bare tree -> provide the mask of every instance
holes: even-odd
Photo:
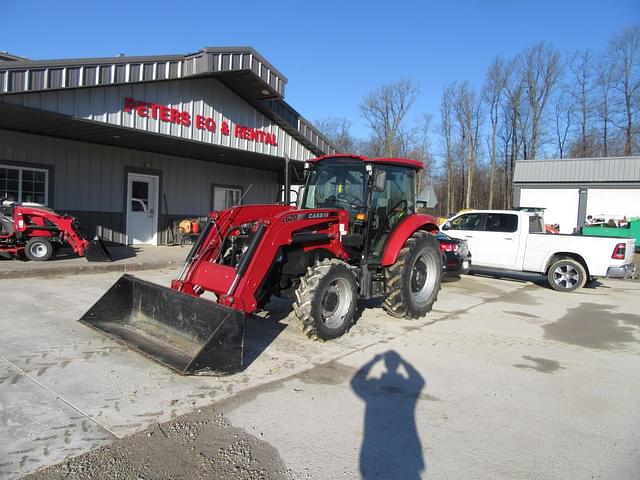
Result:
[[[346,118],[342,117],[328,117],[317,120],[314,125],[333,143],[338,152],[345,153],[356,153],[358,148],[356,139],[351,135],[350,130],[352,126],[352,122]]]
[[[528,151],[524,158],[536,158],[542,142],[543,115],[547,104],[561,76],[562,70],[560,55],[557,50],[540,42],[526,50],[521,57],[520,72],[526,87],[526,99],[531,121],[528,142]]]
[[[598,97],[597,108],[599,119],[601,123],[602,152],[602,156],[607,157],[609,154],[609,126],[612,122],[611,115],[611,98],[615,75],[609,57],[604,57],[599,63],[597,69],[598,71],[596,81],[598,92]]]
[[[410,158],[414,158],[423,162],[424,168],[419,172],[418,183],[418,191],[422,190],[423,186],[431,182],[430,178],[432,174],[434,161],[431,150],[430,136],[433,117],[430,113],[423,113],[418,119],[416,125],[407,137],[409,141],[409,146],[407,154]]]
[[[447,178],[447,213],[455,211],[455,200],[454,181],[453,176],[454,172],[453,135],[453,103],[455,84],[445,87],[442,95],[440,111],[441,115],[441,128],[445,146]]]
[[[555,102],[554,109],[555,128],[557,143],[557,153],[561,160],[563,157],[568,134],[571,126],[571,121],[573,114],[573,106],[569,101],[567,97],[569,95],[565,92],[561,92]],[[580,148],[584,147],[585,143],[581,141],[577,146]]]
[[[419,95],[419,86],[411,80],[405,79],[397,82],[381,86],[365,97],[360,106],[360,110],[362,115],[371,128],[382,147],[383,154],[390,157],[396,156],[401,148],[404,141],[401,137],[402,127],[407,114]]]
[[[473,184],[479,144],[479,135],[481,120],[481,103],[475,92],[467,81],[459,85],[455,92],[454,109],[460,137],[460,155],[466,167],[466,179],[464,208],[471,208],[471,201],[473,189]]]
[[[524,150],[524,158],[527,158],[526,153],[526,134],[528,122],[527,114],[523,114],[523,99],[525,95],[525,84],[521,78],[514,78],[509,83],[506,89],[505,96],[505,100],[503,104],[503,127],[505,131],[503,135],[508,141],[505,145],[505,157],[504,192],[505,196],[504,201],[505,208],[510,208],[511,204],[512,184],[513,173],[515,161],[519,159],[521,150]]]
[[[632,155],[637,126],[635,122],[635,117],[638,111],[640,99],[640,26],[636,25],[627,29],[620,34],[615,36],[610,46],[610,50],[614,63],[614,67],[616,74],[614,87],[620,95],[623,113],[623,120],[621,127],[624,132],[625,140],[624,155]]]
[[[574,145],[573,152],[575,157],[582,158],[595,156],[591,134],[591,125],[593,114],[593,92],[594,88],[593,79],[593,56],[589,50],[574,53],[569,62],[569,68],[572,74],[570,91],[574,101],[571,108],[575,113],[579,129],[579,136]],[[560,95],[560,100],[565,107],[569,107],[568,103],[564,95]],[[558,126],[558,114],[563,112],[559,112],[556,105],[556,126]],[[564,132],[564,140],[568,132]]]
[[[500,106],[504,91],[508,83],[512,65],[505,62],[501,57],[497,57],[489,68],[483,90],[483,99],[489,107],[489,114],[491,125],[491,138],[490,153],[491,161],[489,179],[488,208],[493,208],[497,150],[496,145],[496,140],[499,117]]]

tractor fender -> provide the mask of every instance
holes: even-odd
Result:
[[[415,231],[420,230],[434,232],[438,231],[437,221],[433,216],[424,214],[411,214],[400,222],[396,226],[389,236],[384,247],[384,252],[380,264],[385,267],[394,264],[400,251],[408,239]]]

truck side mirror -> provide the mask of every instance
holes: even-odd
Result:
[[[384,191],[386,183],[386,174],[387,172],[385,170],[377,169],[375,174],[374,181],[373,190],[376,192],[380,192]]]
[[[450,221],[449,223],[448,221],[444,223],[441,228],[444,231],[449,230],[451,227]]]

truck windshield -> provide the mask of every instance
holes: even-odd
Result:
[[[339,208],[353,211],[364,209],[368,175],[362,162],[345,159],[331,159],[317,163],[313,168],[310,173],[304,195],[303,208],[311,209],[316,208]]]

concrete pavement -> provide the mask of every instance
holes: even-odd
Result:
[[[114,272],[127,272],[168,268],[175,268],[181,266],[190,250],[192,245],[153,246],[141,245],[139,246],[112,246],[107,248],[114,262],[89,262],[83,257],[77,257],[70,248],[63,248],[54,258],[44,262],[21,260],[12,260],[0,258],[0,279],[46,277]]]
[[[637,412],[640,405],[640,282],[607,280],[595,288],[564,295],[527,282],[468,277],[445,283],[433,313],[418,321],[394,320],[377,307],[366,309],[350,333],[334,342],[309,342],[299,333],[284,301],[271,306],[270,315],[250,319],[246,370],[232,377],[181,377],[74,321],[119,277],[116,273],[60,277],[55,282],[41,278],[0,281],[4,310],[0,320],[0,366],[0,478],[13,478],[154,426],[200,409],[203,415],[223,415],[230,424],[274,448],[293,478],[312,479],[360,478],[421,478],[450,478],[560,479],[573,478],[634,479],[640,469],[640,421]],[[167,286],[177,269],[140,272],[141,277]],[[395,475],[374,476],[384,468],[395,468]]]

